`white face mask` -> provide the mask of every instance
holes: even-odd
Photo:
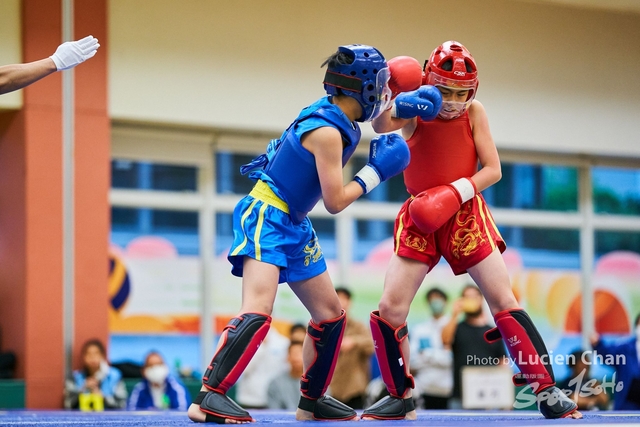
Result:
[[[149,367],[145,369],[145,376],[148,381],[155,384],[161,384],[165,381],[168,376],[169,372],[169,368],[164,364],[160,365],[156,365]]]

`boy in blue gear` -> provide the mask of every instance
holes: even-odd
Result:
[[[238,314],[225,328],[220,337],[218,348],[203,377],[203,387],[188,411],[189,418],[195,422],[244,423],[254,421],[249,413],[225,395],[242,373],[270,328],[272,310],[279,283],[286,282],[308,310],[311,316],[303,346],[304,370],[301,380],[301,396],[296,415],[297,420],[348,420],[356,418],[355,410],[324,394],[331,380],[345,327],[345,316],[327,271],[325,261],[315,232],[307,214],[321,198],[327,210],[333,214],[340,212],[360,196],[371,191],[379,183],[403,171],[409,161],[409,151],[404,139],[395,134],[378,137],[371,141],[369,162],[348,184],[343,184],[342,169],[355,150],[361,135],[358,123],[372,120],[388,107],[391,95],[388,85],[389,70],[382,54],[375,48],[363,45],[349,45],[340,47],[323,65],[327,66],[324,85],[327,95],[304,109],[279,139],[270,142],[266,152],[241,169],[244,174],[260,167],[249,176],[257,181],[251,192],[238,203],[234,211],[234,241],[228,256],[233,274],[242,278],[242,305]]]

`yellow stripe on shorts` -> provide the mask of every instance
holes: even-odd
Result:
[[[486,231],[485,233],[487,236],[490,242],[492,249],[492,251],[495,250],[496,246],[495,242],[491,233],[489,232],[485,213],[484,209],[484,205],[480,196],[477,195],[475,196],[478,202],[478,205],[481,218],[483,222],[484,227]],[[495,224],[492,225],[495,227]]]
[[[404,227],[403,221],[404,215],[404,213],[402,213],[399,219],[399,224],[398,229],[395,236],[395,249],[394,251],[396,255],[397,255],[399,247],[400,247],[400,237]]]
[[[269,185],[262,181],[258,180],[249,194],[249,195],[270,205],[280,210],[285,213],[289,214],[289,209],[287,203],[278,197],[269,186]]]
[[[260,237],[261,231],[264,221],[264,213],[269,205],[267,203],[263,203],[263,204],[260,208],[259,212],[259,216],[254,236],[256,260],[261,261],[261,252]]]
[[[240,224],[243,231],[244,236],[244,240],[243,241],[231,254],[231,256],[236,256],[246,245],[248,240],[246,234],[244,230],[244,223],[247,217],[249,216],[258,200],[254,199],[253,201],[243,214],[241,218],[241,224]]]

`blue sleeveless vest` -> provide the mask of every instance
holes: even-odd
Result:
[[[321,127],[330,126],[339,130],[341,134],[345,145],[342,157],[342,165],[345,165],[354,152],[360,139],[361,132],[357,123],[349,121],[340,108],[332,104],[328,98],[323,98],[301,111],[298,117],[282,135],[276,149],[264,167],[263,174],[269,178],[289,207],[289,213],[294,224],[300,224],[322,196],[320,184],[314,156],[302,146],[300,139],[301,135]]]

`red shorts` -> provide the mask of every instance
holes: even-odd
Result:
[[[497,228],[490,212],[482,195],[478,194],[472,199],[462,205],[460,210],[440,228],[431,234],[425,234],[414,224],[409,214],[409,206],[413,199],[408,199],[403,205],[395,221],[394,234],[394,252],[399,256],[416,260],[424,263],[433,268],[443,256],[449,264],[455,275],[466,273],[467,269],[476,265],[492,253],[496,247],[502,252],[506,249],[506,245]]]

